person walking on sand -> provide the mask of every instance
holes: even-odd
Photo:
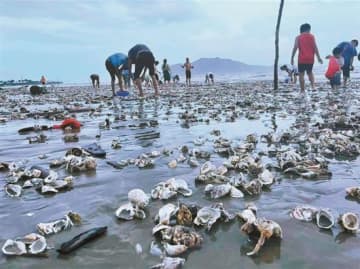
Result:
[[[129,50],[128,55],[128,67],[130,72],[131,70],[132,64],[135,64],[134,83],[139,89],[139,96],[142,97],[144,96],[142,88],[142,82],[140,76],[143,70],[144,69],[148,69],[150,75],[152,79],[152,83],[155,91],[155,95],[158,96],[159,94],[158,89],[157,80],[155,76],[155,59],[150,49],[146,45],[142,44],[137,44]]]
[[[171,74],[169,73],[171,73],[169,64],[167,63],[167,59],[164,59],[163,62],[162,69],[164,81],[164,84],[169,83],[170,83],[171,79]]]
[[[358,40],[355,39],[350,42],[342,42],[337,46],[341,51],[342,56],[344,59],[344,65],[342,66],[343,76],[343,86],[346,87],[347,82],[350,77],[350,71],[354,71],[353,65],[353,61],[354,59],[357,55],[356,47],[358,46]]]
[[[330,79],[330,84],[333,90],[337,90],[338,88],[341,84],[341,68],[343,64],[344,61],[342,56],[342,52],[341,48],[337,47],[335,48],[334,48],[332,52],[332,56],[330,55],[326,57],[329,61],[328,68],[325,74],[326,78]]]
[[[44,85],[48,82],[47,81],[44,75],[42,75],[40,81],[41,84]]]
[[[195,67],[190,63],[189,58],[186,58],[186,62],[182,66],[182,68],[185,68],[186,81],[186,85],[189,86],[191,85],[191,69]]]
[[[92,82],[93,88],[98,89],[100,88],[99,75],[97,74],[92,74],[91,73],[90,78]]]
[[[106,68],[110,75],[111,79],[111,85],[113,96],[115,96],[115,76],[117,77],[120,89],[120,91],[123,91],[122,72],[122,71],[127,69],[128,67],[128,58],[125,54],[121,53],[115,53],[107,58],[105,62],[105,64]]]
[[[322,60],[319,53],[315,38],[310,32],[311,28],[311,25],[307,23],[300,25],[300,35],[296,36],[294,47],[292,51],[291,60],[291,65],[294,65],[294,57],[297,50],[299,50],[298,57],[298,67],[299,77],[301,92],[305,92],[305,83],[304,76],[305,70],[311,83],[311,87],[314,91],[314,75],[312,70],[314,62],[314,55],[316,55],[319,63],[322,64]]]

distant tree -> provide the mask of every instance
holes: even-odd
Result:
[[[280,3],[276,27],[275,40],[275,54],[274,73],[274,90],[277,90],[278,88],[278,67],[279,49],[279,33],[281,20],[283,7],[284,3],[284,0],[281,0]]]

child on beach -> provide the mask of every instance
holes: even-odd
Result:
[[[92,82],[92,84],[95,89],[98,88],[99,88],[99,75],[97,74],[92,74],[91,73],[90,78]]]
[[[113,96],[115,96],[115,75],[118,79],[119,87],[120,87],[120,91],[123,91],[122,76],[122,71],[128,68],[127,62],[128,58],[125,54],[121,53],[117,53],[110,56],[106,59],[105,64],[106,68],[110,75],[111,79],[111,85]]]
[[[311,83],[311,87],[314,91],[314,75],[312,70],[314,62],[314,55],[316,54],[318,62],[322,65],[322,60],[319,53],[315,38],[310,32],[311,28],[310,24],[306,23],[300,26],[300,35],[296,36],[294,47],[292,51],[291,60],[291,65],[294,65],[294,57],[297,50],[299,50],[298,59],[298,65],[299,77],[301,92],[305,92],[305,85],[304,76],[305,70]]]
[[[135,64],[134,83],[139,89],[139,95],[142,99],[144,95],[141,83],[142,83],[140,76],[144,68],[149,70],[149,75],[151,76],[153,85],[155,92],[156,97],[159,95],[158,88],[157,80],[155,76],[155,59],[150,49],[145,45],[141,44],[137,44],[129,50],[128,55],[128,64],[130,72],[132,64]]]
[[[189,86],[191,85],[191,69],[194,68],[190,62],[188,57],[187,59],[186,57],[186,61],[182,67],[183,68],[185,68],[186,81],[186,85]]]
[[[285,64],[280,67],[280,70],[285,71],[288,75],[291,83],[292,83],[296,84],[297,80],[298,72],[297,68],[295,66],[287,65]]]
[[[325,57],[330,60],[329,61],[328,68],[325,74],[326,78],[330,79],[330,84],[333,90],[337,90],[338,88],[341,84],[341,68],[343,64],[343,60],[342,55],[341,57],[342,52],[341,48],[337,47],[333,49],[332,54],[334,55]]]

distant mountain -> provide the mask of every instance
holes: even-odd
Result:
[[[241,62],[228,59],[221,58],[215,57],[217,58],[201,58],[193,62],[192,63],[193,67],[192,72],[195,76],[199,75],[203,75],[209,72],[211,72],[217,75],[242,74],[240,73],[263,73],[271,71],[273,67],[269,66],[249,65]],[[184,70],[181,66],[184,64],[176,64],[171,66],[171,70],[173,75],[178,74],[184,74]]]

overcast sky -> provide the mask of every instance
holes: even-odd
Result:
[[[165,56],[170,64],[184,62],[185,57],[195,60],[202,57],[218,57],[229,58],[251,64],[272,65],[274,60],[274,33],[280,0],[116,0],[78,0],[38,1],[0,0],[0,80],[25,78],[38,79],[43,73],[49,80],[60,80],[66,82],[88,82],[90,73],[99,73],[103,81],[110,81],[104,65],[106,57],[115,52],[127,53],[132,46],[138,43],[147,44],[157,58],[162,60]],[[360,22],[359,18],[360,0],[285,0],[280,32],[280,63],[290,63],[290,55],[294,40],[299,31],[299,25],[305,22],[312,24],[312,31],[316,38],[322,57],[330,53],[333,47],[342,41],[347,41],[355,38],[360,40]]]

